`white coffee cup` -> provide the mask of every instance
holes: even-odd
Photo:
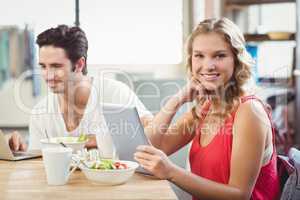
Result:
[[[52,147],[54,148],[46,148],[42,149],[43,161],[46,173],[48,185],[62,185],[66,184],[69,178],[70,174],[74,171],[76,167],[74,167],[70,172],[70,167],[72,159],[72,148],[56,147],[57,148]]]

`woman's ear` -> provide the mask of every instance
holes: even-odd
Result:
[[[80,57],[82,58],[78,59],[75,65],[75,69],[74,72],[77,73],[81,72],[81,74],[86,64],[85,62],[85,58],[84,57]]]

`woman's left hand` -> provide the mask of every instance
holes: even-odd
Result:
[[[161,179],[171,179],[171,176],[172,172],[175,168],[175,164],[172,163],[164,152],[152,146],[142,145],[141,145],[137,147],[137,151],[134,155],[135,160],[139,162],[142,167],[153,174],[155,176]]]

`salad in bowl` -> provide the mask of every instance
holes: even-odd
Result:
[[[118,185],[126,183],[132,176],[139,165],[138,163],[131,161],[119,160],[105,159],[101,159],[97,150],[92,150],[85,154],[87,155],[82,155],[82,150],[78,155],[77,159],[81,159],[78,166],[82,171],[85,174],[86,178],[96,184],[103,185]]]

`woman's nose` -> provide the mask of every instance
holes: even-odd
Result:
[[[204,62],[204,66],[206,69],[212,71],[210,70],[215,70],[216,68],[216,64],[214,59],[207,59],[205,63]]]

